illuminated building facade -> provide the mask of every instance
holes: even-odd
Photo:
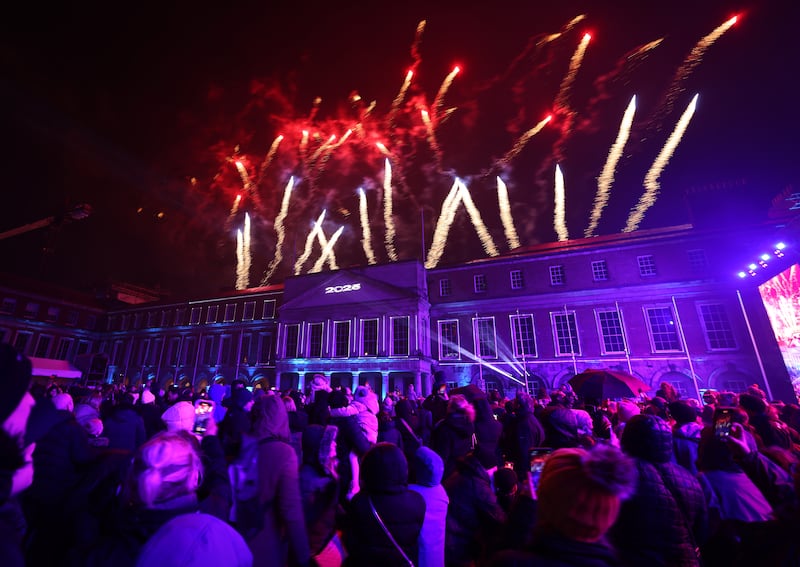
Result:
[[[429,394],[436,376],[453,386],[471,383],[511,395],[518,389],[556,388],[585,368],[610,368],[630,372],[651,386],[651,395],[661,382],[671,382],[684,396],[693,397],[706,388],[739,391],[758,383],[772,398],[795,400],[792,386],[757,286],[798,262],[791,233],[763,227],[730,231],[700,231],[684,226],[537,245],[492,258],[427,270],[417,261],[405,261],[290,277],[282,286],[241,291],[195,301],[167,301],[108,307],[90,299],[77,300],[59,292],[34,292],[12,284],[1,286],[0,333],[28,355],[73,363],[94,379],[136,382],[152,377],[161,383],[188,382],[200,387],[222,377],[282,388],[306,388],[314,374],[324,374],[336,387],[368,384],[380,394],[414,385],[417,393]],[[785,239],[782,250],[772,249],[779,238]]]

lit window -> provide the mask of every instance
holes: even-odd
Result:
[[[362,348],[363,356],[377,356],[378,352],[378,319],[362,320]]]
[[[474,292],[479,293],[485,292],[487,288],[486,277],[484,274],[478,274],[474,276]]]
[[[39,311],[40,307],[38,303],[32,302],[28,302],[25,309],[24,316],[27,318],[32,318],[38,316]]]
[[[678,352],[682,350],[677,327],[671,307],[664,306],[662,307],[653,307],[645,308],[646,318],[654,352]]]
[[[563,311],[551,313],[551,318],[556,344],[556,354],[562,356],[576,354],[580,354],[580,347],[575,312],[573,311]]]
[[[175,317],[174,324],[177,326],[182,326],[186,324],[186,308],[178,308],[175,313]]]
[[[269,300],[264,300],[263,305],[262,315],[262,319],[267,319],[274,318],[275,314],[276,301],[273,299]]]
[[[214,305],[208,307],[206,319],[206,323],[215,323],[217,322],[219,306],[218,305]]]
[[[391,354],[394,356],[409,356],[409,319],[406,315],[405,317],[391,317],[392,338],[391,336],[392,351]]]
[[[317,323],[311,323],[309,326],[309,349],[308,356],[311,358],[321,358],[323,351],[323,339],[324,323],[321,322]]]
[[[66,360],[70,358],[70,356],[74,339],[70,338],[61,338],[59,341],[57,350],[56,354],[56,358],[60,360]]]
[[[690,270],[694,273],[706,273],[708,265],[705,250],[700,249],[687,250],[687,256]]]
[[[235,320],[236,308],[236,304],[226,304],[225,308],[224,317],[224,322],[232,322]]]
[[[49,354],[50,347],[53,340],[53,336],[44,335],[40,335],[34,352],[34,356],[40,358],[47,358]]]
[[[620,311],[614,310],[597,310],[596,313],[598,327],[602,341],[601,345],[603,354],[617,354],[626,352],[626,346]]]
[[[18,331],[15,336],[14,345],[14,349],[23,354],[27,352],[27,348],[31,338],[32,338],[32,332]]]
[[[483,359],[489,359],[497,357],[495,322],[494,318],[478,318],[474,320],[474,325],[476,348],[476,354]]]
[[[593,278],[594,281],[608,281],[608,271],[607,264],[605,260],[599,260],[591,262],[591,266]]]
[[[349,356],[350,350],[350,321],[336,321],[334,324],[334,357],[345,358]]]
[[[722,304],[701,304],[699,307],[701,319],[705,332],[707,343],[710,350],[729,350],[736,349],[737,346],[731,326],[726,310]]]
[[[249,301],[244,303],[242,321],[251,321],[254,319],[255,307],[255,301]]]
[[[516,290],[524,288],[524,279],[522,270],[510,270],[510,277],[511,289]]]
[[[511,315],[511,321],[513,338],[514,356],[518,358],[533,357],[537,356],[533,315],[531,314],[526,314],[522,315]]]
[[[299,341],[299,334],[300,328],[299,324],[286,325],[284,355],[287,358],[297,358],[299,355],[298,351]]]
[[[448,279],[443,279],[439,281],[439,289],[441,297],[446,297],[451,295],[452,291],[451,281]]]
[[[192,307],[190,314],[190,325],[199,325],[201,319],[201,315],[202,307]]]
[[[459,347],[459,339],[458,320],[446,320],[438,322],[439,332],[439,359],[456,359],[460,358]]]
[[[654,259],[652,255],[645,255],[643,256],[638,256],[637,259],[639,270],[640,276],[644,277],[653,276],[657,275],[656,267]]]
[[[549,266],[550,282],[552,286],[557,286],[564,285],[565,281],[565,275],[564,266],[561,265]]]
[[[272,345],[272,337],[271,333],[259,333],[259,344],[258,361],[263,364],[270,363]]]

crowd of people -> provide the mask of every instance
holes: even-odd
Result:
[[[671,566],[800,565],[800,547],[793,532],[800,526],[799,481],[800,406],[770,401],[756,385],[741,394],[707,391],[702,402],[682,398],[666,383],[652,396],[613,401],[579,399],[568,385],[552,392],[518,393],[510,400],[471,385],[451,390],[438,382],[429,396],[395,390],[382,400],[367,386],[333,389],[325,375],[315,375],[306,392],[253,389],[241,381],[214,384],[198,392],[186,385],[104,385],[94,388],[33,384],[30,361],[6,344],[0,346],[0,555],[3,565],[328,566],[512,567],[517,566]]]

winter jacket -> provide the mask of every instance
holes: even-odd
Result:
[[[448,566],[468,566],[473,561],[486,558],[489,547],[496,537],[496,532],[506,520],[506,515],[498,503],[487,472],[474,456],[470,454],[457,461],[456,470],[443,482],[450,501],[447,518],[445,553]]]
[[[118,449],[128,451],[132,453],[141,445],[145,442],[146,438],[145,425],[141,416],[130,406],[120,405],[113,409],[103,423],[103,435],[109,439],[109,449]]]
[[[736,520],[744,522],[766,521],[771,518],[772,508],[763,495],[747,476],[744,472],[714,470],[699,473],[698,478],[703,489],[710,510],[718,510],[720,520]]]
[[[418,449],[414,458],[413,465],[415,472],[416,483],[408,487],[423,496],[426,505],[425,518],[419,540],[419,567],[444,567],[446,522],[449,498],[441,482],[444,468],[442,459],[433,451],[426,447]]]
[[[603,540],[591,543],[572,540],[559,535],[550,533],[546,534],[537,533],[531,546],[522,551],[505,551],[494,556],[489,564],[492,567],[615,567],[621,565],[612,547]]]
[[[325,546],[335,533],[338,504],[339,482],[323,466],[321,458],[327,457],[336,438],[336,428],[329,426],[312,425],[307,428],[303,435],[303,463],[299,472],[300,491],[303,503],[304,516],[312,555],[319,553]]]
[[[394,445],[387,443],[379,443],[366,454],[361,465],[361,491],[349,502],[343,531],[344,543],[350,554],[344,564],[349,567],[407,567],[407,563],[381,527],[370,508],[370,501],[389,532],[408,558],[416,565],[418,564],[418,544],[425,517],[425,500],[421,495],[408,489],[408,465],[402,451]]]
[[[444,463],[444,478],[446,479],[456,470],[456,463],[458,459],[465,456],[473,447],[473,436],[475,432],[474,426],[466,414],[459,412],[447,414],[444,419],[434,426],[431,439],[431,448],[439,454]]]
[[[544,429],[536,417],[522,405],[513,414],[507,417],[503,435],[503,447],[507,459],[513,462],[515,471],[520,472],[527,470],[530,464],[530,449],[544,446]]]
[[[695,422],[680,425],[676,425],[673,430],[673,449],[676,462],[694,475],[697,475],[697,458],[701,432],[703,428],[702,424]]]

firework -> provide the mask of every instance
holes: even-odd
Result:
[[[507,188],[507,186],[499,176],[496,178],[497,184],[498,204],[500,215],[509,249],[514,249],[520,246],[519,238],[515,229],[511,212]]]
[[[498,256],[499,254],[495,244],[484,223],[480,214],[471,197],[468,187],[462,182],[460,183],[461,199],[464,204],[485,251],[490,256]]]
[[[249,288],[250,282],[250,271],[252,263],[251,242],[251,222],[249,213],[245,213],[245,218],[243,234],[243,247],[242,251],[243,269],[244,274],[243,281],[244,289]]]
[[[358,189],[359,199],[359,204],[360,220],[362,227],[362,245],[369,264],[372,265],[376,263],[376,260],[371,241],[371,233],[369,223],[366,195],[362,187]]]
[[[631,211],[623,232],[631,232],[637,229],[647,210],[655,203],[660,189],[659,178],[681,140],[694,114],[699,95],[696,94],[677,123],[675,128],[645,176],[644,185],[646,189],[635,208]]]
[[[244,283],[244,272],[243,268],[244,264],[244,248],[242,230],[238,229],[236,235],[236,253],[237,265],[236,272],[235,289],[239,290],[246,289],[246,285]]]
[[[431,247],[428,253],[426,263],[426,268],[434,268],[438,263],[443,253],[447,238],[450,226],[454,219],[458,204],[461,200],[460,189],[460,180],[456,178],[442,205],[439,217],[436,224],[432,240]]]
[[[582,62],[591,37],[590,34],[586,33],[579,44],[571,58],[568,70],[561,84],[555,102],[556,109],[569,109],[569,99],[570,91]]]
[[[275,220],[274,224],[277,235],[277,241],[275,251],[275,255],[262,279],[261,286],[268,285],[269,281],[272,277],[277,267],[281,262],[283,257],[282,252],[283,246],[285,239],[285,233],[284,222],[287,216],[290,199],[294,184],[294,177],[291,177],[285,188],[280,211]]]
[[[453,81],[460,71],[460,66],[455,66],[453,70],[447,75],[435,97],[431,108],[431,112],[435,125],[438,121],[444,98]]]
[[[547,123],[548,124],[552,119],[552,115],[548,115],[532,128],[525,132],[505,155],[494,163],[494,168],[507,166],[524,148],[528,141],[541,131]]]
[[[320,257],[309,272],[310,273],[317,273],[321,271],[324,264],[331,254],[335,245],[343,231],[345,227],[341,226],[334,234],[323,250]]]
[[[593,236],[604,208],[608,202],[611,188],[613,184],[616,167],[622,155],[624,147],[627,142],[630,132],[636,108],[636,97],[634,94],[623,116],[617,137],[609,152],[608,157],[598,180],[598,186],[591,215],[590,222],[584,233],[585,237]]]
[[[395,228],[393,216],[392,185],[392,170],[389,158],[385,159],[384,181],[383,185],[384,191],[383,195],[384,207],[385,242],[387,254],[391,261],[396,261],[397,259],[394,242],[395,236]]]
[[[727,31],[737,22],[739,16],[734,16],[716,28],[712,32],[700,39],[692,49],[676,72],[671,84],[667,90],[663,103],[651,122],[660,128],[662,120],[671,112],[677,99],[684,90],[683,85],[694,70],[701,62],[706,51]]]
[[[256,183],[256,190],[262,185],[265,173],[277,153],[279,147],[284,138],[284,135],[278,135],[272,143],[260,167],[259,172],[258,179]]]
[[[309,258],[312,252],[313,243],[317,235],[317,233],[321,231],[321,226],[326,214],[324,209],[315,222],[312,229],[309,233],[306,240],[304,250],[301,256],[296,260],[294,268],[294,275],[299,275],[302,267]]]
[[[393,129],[395,124],[395,117],[405,97],[413,76],[413,70],[409,70],[406,75],[405,79],[397,95],[393,101],[391,107],[387,120],[389,127]]]
[[[331,270],[338,270],[338,266],[337,264],[336,257],[332,249],[326,254],[324,261],[327,261],[328,265]],[[320,246],[321,250],[325,250],[329,242],[326,237],[321,227],[316,233],[317,237],[317,240]]]
[[[564,178],[560,167],[557,163],[555,170],[555,184],[554,199],[555,203],[554,216],[554,228],[559,241],[564,241],[569,240],[569,237],[565,219],[565,189]]]

